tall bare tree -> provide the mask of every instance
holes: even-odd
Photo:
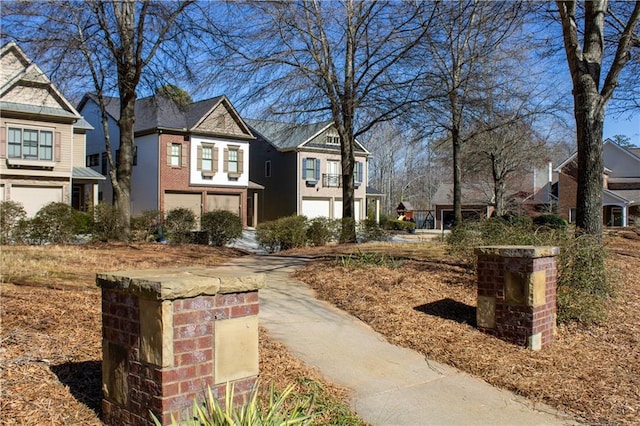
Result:
[[[241,80],[243,87],[254,84],[256,89],[248,93],[253,101],[263,98],[274,100],[272,111],[278,113],[284,112],[306,119],[331,117],[340,137],[343,183],[343,218],[354,218],[354,187],[353,180],[355,139],[380,122],[396,118],[409,104],[409,89],[420,70],[404,68],[405,63],[428,31],[428,25],[422,26],[416,18],[425,13],[423,9],[434,10],[427,3],[380,2],[360,0],[325,1],[309,0],[296,1],[235,3],[230,6],[238,9],[230,14],[241,18],[239,30],[229,38],[232,55],[227,62],[236,80]],[[342,242],[355,242],[355,223],[343,220]],[[238,72],[243,72],[242,79],[238,79]]]
[[[578,172],[576,225],[584,232],[601,237],[603,221],[602,203],[603,173],[604,168],[602,140],[606,106],[613,95],[623,69],[631,57],[631,49],[637,42],[636,28],[640,19],[640,1],[634,1],[632,9],[628,3],[618,10],[628,12],[625,16],[615,15],[620,30],[610,47],[615,53],[607,57],[605,34],[609,37],[613,37],[613,33],[605,31],[605,19],[609,11],[607,0],[596,0],[584,1],[581,8],[576,0],[556,2],[562,26],[564,47],[573,85],[574,110],[577,134],[577,154]],[[604,74],[603,69],[609,62],[609,70]],[[634,75],[636,83],[638,76]]]
[[[100,106],[107,154],[110,166],[110,178],[114,191],[114,202],[118,208],[123,229],[122,240],[128,240],[130,233],[131,205],[130,200],[134,147],[135,104],[140,84],[146,73],[148,79],[153,80],[153,68],[164,70],[166,65],[175,66],[175,53],[182,44],[181,27],[178,22],[193,1],[169,2],[158,2],[127,0],[110,0],[81,2],[63,1],[8,3],[4,5],[3,37],[10,36],[35,53],[34,57],[49,68],[57,81],[66,80],[67,86],[76,85],[75,89],[91,87]],[[120,136],[118,162],[113,157],[109,135],[106,105],[109,96],[117,96],[119,100],[119,114],[118,121]],[[159,62],[153,63],[160,51]]]

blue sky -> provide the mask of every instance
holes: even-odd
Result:
[[[636,112],[630,119],[626,118],[617,118],[609,117],[605,120],[603,138],[607,138],[616,135],[627,135],[635,145],[640,147],[640,112]]]

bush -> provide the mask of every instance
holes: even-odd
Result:
[[[307,235],[307,239],[310,244],[314,246],[324,246],[336,237],[337,229],[337,222],[325,217],[318,217],[311,220],[306,231]]]
[[[282,393],[277,394],[273,385],[271,386],[268,403],[262,406],[258,399],[258,385],[254,387],[247,402],[241,405],[234,405],[235,400],[233,385],[227,384],[225,394],[224,405],[220,404],[209,387],[207,397],[201,404],[194,400],[192,412],[188,414],[188,418],[184,423],[172,418],[172,425],[215,426],[251,426],[260,425],[264,426],[299,425],[311,424],[312,417],[311,415],[313,396],[301,400],[294,401],[292,395],[294,388],[293,384],[289,385]],[[152,413],[153,420],[157,426],[162,424]]]
[[[142,215],[131,217],[130,228],[131,226],[131,237],[132,241],[147,241],[145,242],[153,241],[153,235],[155,231],[155,227],[151,224],[153,220],[160,220],[161,216],[161,212],[158,210],[148,210],[142,212]]]
[[[567,239],[561,249],[561,253],[557,261],[559,270],[557,287],[558,307],[558,321],[563,322],[577,322],[588,325],[604,321],[606,301],[614,292],[607,277],[605,263],[606,254],[604,246],[598,239],[591,235],[583,234]]]
[[[389,237],[388,233],[378,225],[378,223],[373,219],[368,218],[363,221],[359,223],[358,230],[359,236],[358,241],[366,242],[367,241],[387,241]]]
[[[567,221],[561,217],[557,215],[553,214],[545,214],[533,218],[533,223],[536,225],[558,230],[567,230]]]
[[[77,228],[76,210],[66,203],[58,202],[53,202],[44,206],[38,211],[33,219],[27,221],[26,226],[27,241],[33,244],[43,244],[47,243],[60,244],[65,244],[74,242]]]
[[[410,221],[406,221],[394,219],[395,220],[387,220],[385,223],[385,229],[389,230],[400,231],[405,231],[409,232],[415,230],[415,223]]]
[[[0,204],[0,244],[6,244],[13,243],[20,240],[18,235],[20,222],[26,218],[26,212],[21,203],[10,201],[2,201]]]
[[[220,247],[225,245],[242,236],[242,223],[241,219],[237,214],[224,210],[215,210],[215,211],[204,213],[201,219],[201,230],[207,232],[210,244]]]
[[[192,241],[192,229],[194,229],[196,225],[196,220],[194,212],[192,210],[185,208],[176,208],[169,211],[167,214],[165,222],[165,229],[171,242],[178,243],[188,243]]]
[[[122,239],[122,226],[120,222],[120,214],[117,207],[114,205],[106,203],[101,203],[94,207],[93,216],[94,220],[93,231],[93,239],[104,242],[118,240]]]
[[[307,241],[307,220],[305,216],[296,216],[295,215],[278,219],[274,221],[259,224],[256,228],[256,241],[267,251],[272,252],[305,246]]]

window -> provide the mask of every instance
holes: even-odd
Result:
[[[328,132],[326,138],[326,143],[329,145],[340,145],[340,139],[339,135],[335,132]]]
[[[318,181],[320,177],[320,160],[315,158],[302,158],[302,179],[309,181]]]
[[[181,150],[182,152],[181,144],[173,143],[171,144],[170,153],[170,165],[173,167],[180,167],[182,162],[181,159]]]
[[[354,185],[356,188],[360,186],[363,181],[363,163],[361,162],[356,162],[354,166]]]
[[[101,155],[101,174],[106,176],[108,172],[108,157],[106,152],[103,152]]]
[[[201,170],[204,171],[212,171],[213,169],[213,147],[209,146],[202,146],[202,161]]]
[[[266,160],[265,163],[265,177],[271,177],[271,160]]]
[[[91,154],[87,156],[86,162],[86,166],[89,167],[95,167],[99,166],[100,160],[100,154]]]
[[[228,172],[231,173],[238,173],[238,150],[236,149],[229,149],[228,154]]]
[[[33,129],[8,128],[8,154],[9,158],[18,158],[30,160],[53,160],[53,132],[49,131]]]

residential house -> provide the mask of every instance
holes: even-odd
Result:
[[[343,205],[340,137],[331,121],[302,125],[270,121],[245,120],[256,136],[255,140],[251,141],[250,158],[250,171],[251,179],[264,187],[263,199],[258,214],[258,222],[267,221],[290,215],[303,215],[309,218],[323,217],[334,218],[341,218]],[[370,154],[363,145],[356,141],[355,148],[354,192],[355,204],[355,218],[362,221],[367,215],[367,159]],[[372,205],[376,207],[375,199],[382,195],[377,193],[371,195]]]
[[[56,88],[38,66],[30,60],[15,43],[11,42],[0,48],[0,160],[0,200],[8,200],[21,203],[31,218],[45,205],[52,202],[64,202],[80,210],[85,210],[97,203],[98,183],[104,180],[103,176],[85,167],[85,136],[92,128]]]
[[[491,187],[487,185],[478,183],[474,184],[463,184],[461,188],[462,211],[463,219],[471,219],[486,218],[490,217],[494,209],[493,196]],[[435,225],[435,229],[451,229],[454,221],[453,198],[453,184],[446,183],[439,185],[432,199],[432,203],[434,211]]]
[[[164,212],[180,207],[191,209],[199,220],[203,213],[220,209],[230,211],[241,216],[243,225],[254,224],[255,214],[254,197],[257,198],[260,187],[249,182],[249,141],[253,140],[254,136],[226,97],[222,96],[182,105],[167,97],[157,95],[137,100],[135,112],[136,116],[134,131],[135,153],[132,174],[131,207],[132,214],[139,215],[146,211],[157,210]],[[105,139],[100,116],[100,109],[95,96],[86,95],[80,103],[79,109],[95,129],[88,134],[87,163],[95,170],[107,176],[109,168],[105,147]],[[114,158],[117,158],[119,146],[119,100],[111,97],[106,104],[109,132]],[[108,180],[100,188],[100,198],[108,202],[113,202],[113,188]]]
[[[603,224],[607,226],[627,226],[631,224],[631,219],[640,223],[640,148],[633,148],[629,149],[621,147],[608,138],[603,144],[604,174],[603,203]],[[559,175],[558,184],[558,214],[571,222],[575,221],[577,189],[577,153],[574,153],[556,168]]]

